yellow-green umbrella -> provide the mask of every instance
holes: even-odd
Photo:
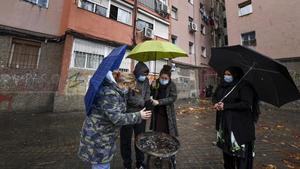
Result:
[[[127,57],[135,60],[143,62],[159,60],[165,58],[170,58],[170,59],[178,57],[188,57],[187,53],[175,45],[171,43],[166,41],[154,40],[150,40],[139,44],[131,51]]]

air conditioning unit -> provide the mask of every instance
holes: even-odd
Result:
[[[193,22],[189,22],[189,30],[192,32],[196,32],[197,30],[197,24]]]
[[[161,12],[166,13],[164,14],[168,14],[168,6],[166,4],[162,3],[161,6]]]
[[[154,35],[153,34],[153,30],[149,28],[145,27],[143,33],[145,39],[153,39]]]

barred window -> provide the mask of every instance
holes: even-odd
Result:
[[[12,41],[11,54],[8,67],[13,68],[30,69],[34,69],[38,68],[38,64],[41,47],[41,43],[32,41],[17,39],[13,39]]]
[[[253,32],[249,32],[241,34],[242,45],[247,46],[256,46],[256,35],[255,31],[251,31]]]
[[[103,59],[104,57],[103,55],[88,53],[78,51],[74,51],[74,67],[80,68],[93,69],[97,69],[99,65]]]

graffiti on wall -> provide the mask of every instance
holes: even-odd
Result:
[[[84,79],[82,79],[80,72],[77,72],[73,74],[69,77],[68,81],[69,80],[68,88],[69,86],[69,88],[73,88],[78,86],[83,83],[84,83]]]
[[[12,112],[12,107],[13,97],[11,96],[5,95],[1,95],[0,93],[0,105],[3,103],[7,102],[8,103],[7,106],[7,110],[8,112]]]
[[[59,79],[59,75],[57,74],[50,75],[45,73],[40,74],[38,73],[25,73],[23,74],[0,74],[0,91],[51,91],[55,91],[58,84]]]
[[[69,71],[69,76],[67,81],[67,85],[66,92],[67,94],[76,95],[83,95],[86,93],[89,81],[93,72],[87,71],[74,71],[72,69],[70,73]]]

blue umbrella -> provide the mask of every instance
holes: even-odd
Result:
[[[119,47],[114,49],[106,58],[104,58],[100,65],[98,67],[92,78],[90,80],[89,87],[87,91],[84,99],[85,105],[86,114],[89,115],[90,115],[94,101],[95,98],[98,91],[100,90],[101,86],[102,83],[105,78],[105,77],[108,72],[108,71],[112,71],[118,69],[122,61],[126,51],[127,46],[125,45]]]

